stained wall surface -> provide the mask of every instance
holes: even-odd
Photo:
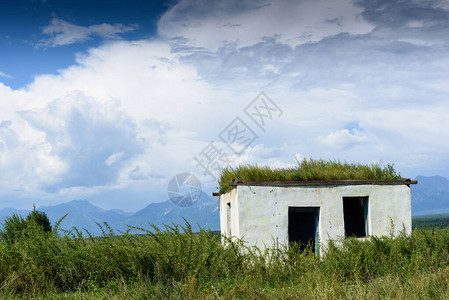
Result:
[[[403,229],[407,234],[411,234],[411,197],[410,188],[406,185],[347,185],[343,186],[299,186],[281,187],[259,186],[238,186],[231,191],[220,196],[220,221],[222,234],[235,236],[244,240],[247,245],[263,248],[268,247],[275,247],[288,244],[288,207],[320,207],[318,230],[320,245],[325,246],[330,239],[338,239],[344,236],[343,197],[368,197],[368,213],[367,220],[368,234],[377,236],[388,235],[392,232],[396,235]],[[228,226],[229,220],[232,223]]]

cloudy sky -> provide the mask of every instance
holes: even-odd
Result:
[[[135,211],[151,203],[166,200],[168,180],[180,172],[191,172],[197,176],[208,193],[215,190],[218,169],[227,164],[255,163],[277,167],[295,165],[295,158],[322,158],[368,163],[393,163],[403,176],[449,175],[449,1],[318,0],[244,1],[187,0],[169,1],[110,0],[106,1],[6,0],[0,2],[0,207],[30,208],[32,204],[49,205],[76,199],[87,199],[102,207]]]

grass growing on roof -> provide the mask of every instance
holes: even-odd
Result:
[[[220,193],[226,193],[233,188],[228,184],[233,181],[272,181],[295,180],[397,180],[402,179],[401,175],[395,171],[393,165],[382,166],[381,164],[371,164],[367,165],[363,164],[343,162],[336,160],[323,160],[305,159],[298,162],[298,166],[284,169],[274,169],[266,166],[250,165],[241,165],[235,168],[230,167],[222,170],[219,182],[219,187]]]

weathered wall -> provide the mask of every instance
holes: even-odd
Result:
[[[232,235],[238,237],[240,236],[238,212],[239,212],[237,197],[237,189],[234,189],[229,192],[220,196],[219,206],[220,212],[220,226],[222,235],[230,236],[230,232],[228,232],[228,217],[227,215],[228,211],[227,207],[227,203],[231,203],[231,225],[230,227]]]
[[[241,238],[250,245],[255,245],[259,247],[271,247],[276,245],[276,239],[279,244],[288,244],[288,206],[305,207],[320,207],[319,226],[320,244],[325,245],[329,239],[337,239],[344,236],[343,197],[369,197],[368,220],[368,234],[377,236],[388,235],[391,229],[391,220],[394,225],[394,233],[398,234],[404,227],[407,234],[411,233],[411,201],[410,188],[405,185],[353,185],[343,186],[307,187],[303,186],[281,187],[253,186],[238,186],[230,192],[220,196],[220,221],[222,234],[227,234],[226,203],[231,202],[232,235]]]

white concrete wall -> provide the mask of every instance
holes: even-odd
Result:
[[[343,197],[369,197],[368,206],[368,235],[380,236],[389,234],[391,227],[391,219],[394,225],[394,234],[398,234],[404,227],[407,234],[411,234],[411,199],[410,188],[405,185],[352,185],[350,186],[313,186],[307,187],[303,186],[281,187],[255,186],[238,186],[230,192],[220,196],[220,215],[221,233],[226,234],[227,223],[226,212],[226,203],[231,202],[232,214],[232,235],[241,238],[249,245],[254,245],[262,248],[276,246],[276,239],[279,244],[288,244],[288,206],[303,207],[320,207],[318,230],[321,244],[325,245],[329,239],[336,239],[344,237]]]
[[[227,231],[228,229],[228,221],[227,212],[228,214],[227,204],[231,202],[231,230],[232,236],[240,237],[240,229],[238,225],[238,210],[239,212],[237,197],[237,189],[234,189],[229,192],[225,194],[220,195],[219,207],[220,211],[220,222],[221,234],[228,236],[231,234]]]

